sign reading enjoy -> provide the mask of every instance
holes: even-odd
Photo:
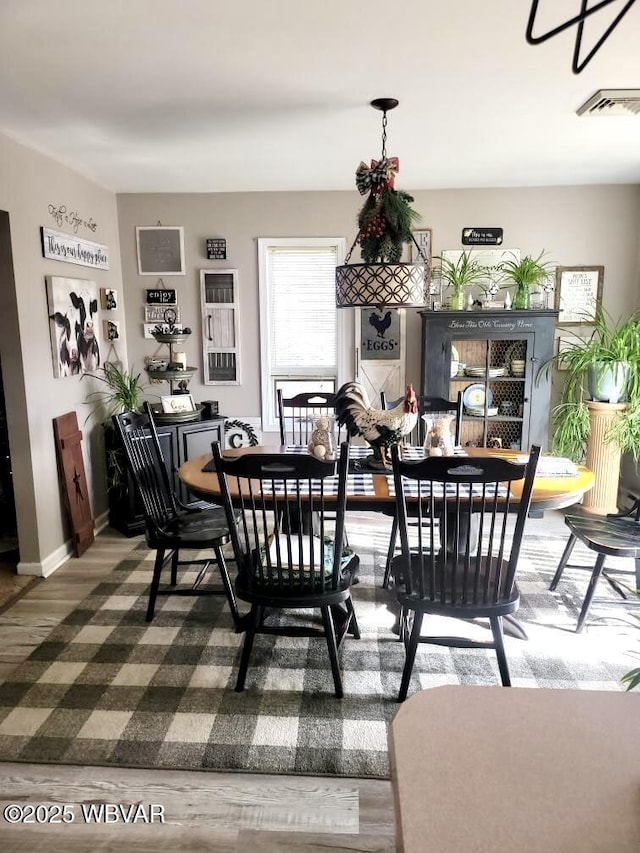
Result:
[[[42,227],[41,233],[43,257],[65,262],[101,269],[109,270],[108,250],[107,246],[99,244]]]

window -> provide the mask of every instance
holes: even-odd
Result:
[[[344,261],[344,238],[262,238],[258,240],[259,257],[260,315],[262,387],[262,416],[264,432],[277,431],[276,389],[281,388],[286,397],[308,390],[335,391],[344,379],[345,319],[335,305],[335,267]]]

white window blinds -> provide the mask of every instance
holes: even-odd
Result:
[[[315,367],[318,373],[335,373],[337,361],[337,324],[335,298],[335,269],[337,262],[337,252],[335,246],[286,247],[270,246],[267,253],[270,309],[270,374],[283,375],[295,373],[298,367]]]

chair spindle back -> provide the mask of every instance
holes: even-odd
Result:
[[[338,589],[344,538],[344,515],[346,503],[346,480],[348,469],[348,443],[342,444],[338,461],[319,460],[309,454],[247,454],[234,458],[223,458],[218,443],[213,443],[212,448],[222,496],[227,515],[235,557],[245,585],[258,591],[272,590],[273,594],[297,596],[304,594],[323,593]],[[335,528],[330,534],[325,522],[329,501],[335,516]],[[236,524],[233,515],[233,506],[241,509],[240,523]]]

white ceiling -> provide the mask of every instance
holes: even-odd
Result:
[[[640,88],[640,3],[633,6],[586,68],[578,75],[571,72],[576,27],[533,47],[524,38],[531,0],[159,0],[0,0],[0,132],[44,153],[118,192],[183,192],[354,189],[354,173],[359,161],[380,155],[382,116],[368,105],[375,97],[396,97],[401,105],[389,115],[387,153],[401,157],[397,186],[406,189],[606,183],[640,183],[640,116],[576,117],[576,109],[599,88]],[[580,13],[581,0],[540,0],[536,34]],[[582,53],[591,48],[628,0],[613,0],[586,21]]]

